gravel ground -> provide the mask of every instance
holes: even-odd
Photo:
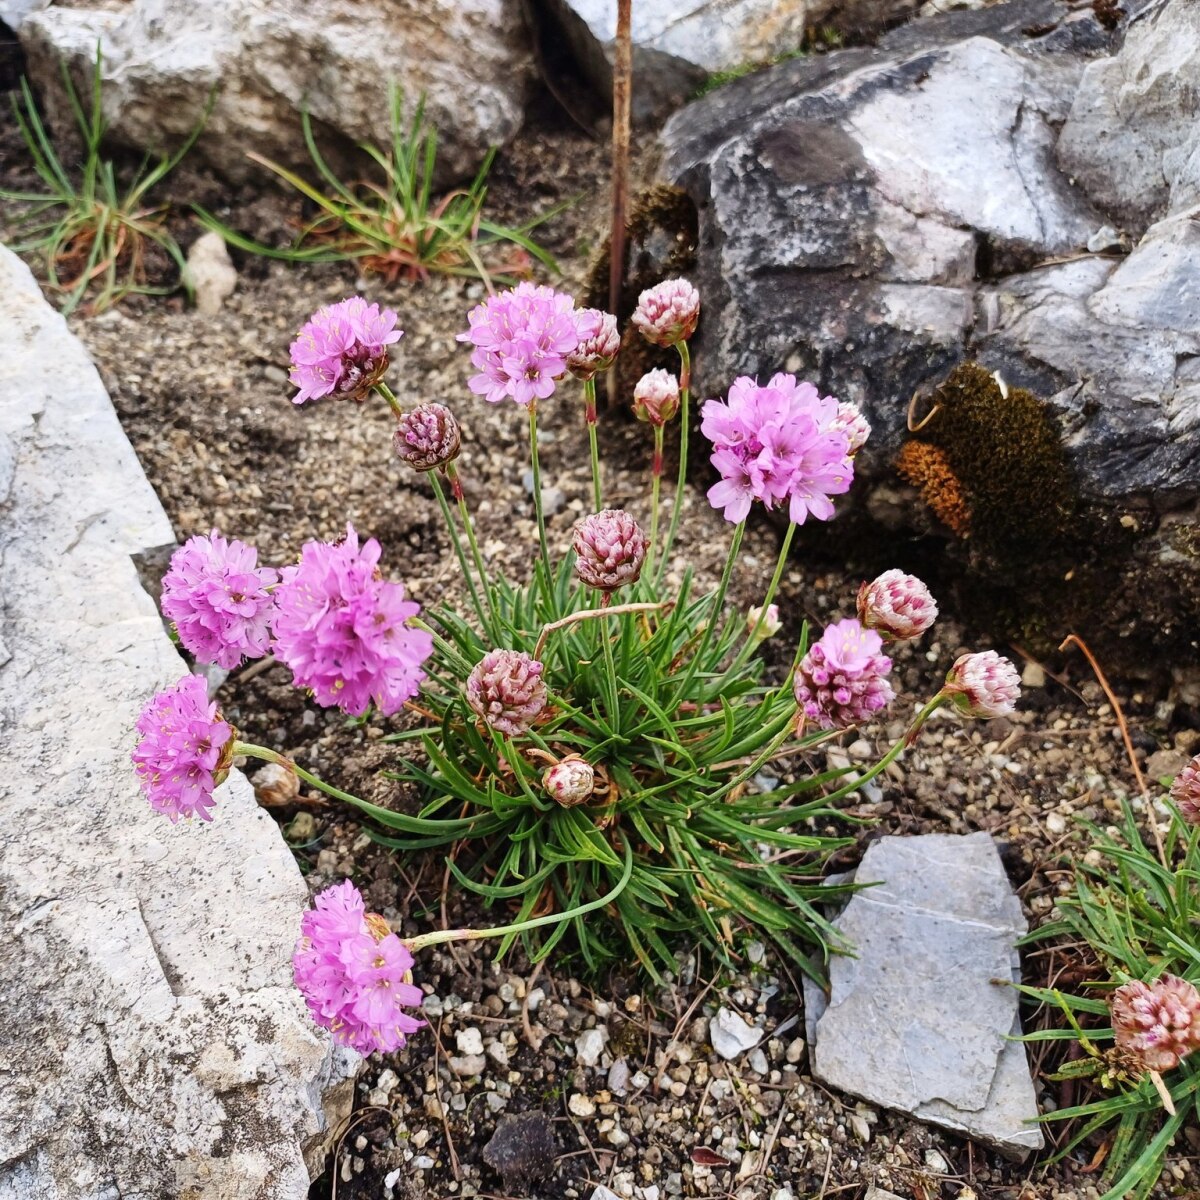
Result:
[[[425,954],[419,966],[431,1027],[403,1053],[367,1063],[357,1113],[314,1197],[358,1198],[492,1196],[588,1197],[601,1182],[621,1197],[730,1196],[745,1200],[861,1195],[872,1182],[912,1199],[1069,1200],[1099,1195],[1077,1163],[1016,1168],[958,1139],[826,1091],[809,1076],[796,981],[769,947],[739,974],[713,976],[705,963],[683,958],[678,979],[653,989],[619,973],[588,986],[550,964],[532,971],[516,953],[500,965],[480,947]],[[424,604],[459,602],[459,580],[429,487],[390,456],[390,418],[383,403],[290,405],[285,371],[288,341],[313,308],[355,289],[354,272],[337,267],[294,269],[252,260],[223,312],[208,319],[170,303],[140,304],[73,323],[95,356],[134,445],[181,538],[212,528],[255,543],[268,563],[290,560],[309,537],[335,537],[349,521],[384,544],[384,568]],[[1129,788],[1130,770],[1102,693],[1078,661],[1047,672],[1030,664],[1024,705],[1014,718],[969,726],[941,714],[860,813],[877,821],[860,834],[990,831],[998,838],[1031,922],[1043,920],[1071,880],[1069,860],[1085,853],[1074,818],[1106,819]],[[405,336],[388,379],[401,399],[449,401],[466,429],[462,470],[486,557],[496,569],[525,573],[535,544],[521,414],[511,406],[491,407],[467,394],[468,355],[454,340],[480,285],[437,278],[425,286],[367,290],[399,311]],[[436,857],[398,857],[373,846],[347,811],[302,798],[276,812],[315,890],[349,874],[387,918],[410,931],[480,916],[474,904],[444,890],[444,866]],[[402,804],[396,785],[380,777],[394,750],[381,740],[399,721],[351,725],[290,689],[286,669],[250,667],[225,682],[223,709],[249,738],[277,747],[371,800]],[[603,223],[603,151],[543,111],[497,167],[494,194],[500,214],[511,218],[578,192],[585,198],[544,230],[576,290]],[[882,751],[960,651],[989,644],[951,615],[920,645],[897,654],[898,698],[886,722],[821,747],[826,762],[866,759]],[[562,548],[587,496],[587,453],[577,386],[568,382],[544,409],[543,464],[552,498],[551,537]],[[795,559],[779,597],[786,624],[772,651],[781,661],[806,617],[819,624],[852,611],[856,565],[844,569]],[[482,1153],[503,1116],[542,1112],[554,1137],[550,1170],[532,1190],[501,1177]],[[1120,691],[1141,757],[1159,774],[1195,745],[1184,712],[1159,693]],[[608,501],[644,512],[650,455],[647,430],[614,416],[601,426]],[[688,498],[678,556],[710,580],[718,573],[729,530],[696,488]],[[778,548],[777,532],[764,525],[750,530],[732,582],[734,604],[757,602]],[[731,1063],[713,1053],[707,1019],[722,1004],[764,1025],[763,1045]],[[243,226],[260,232],[280,225],[280,202],[268,196],[237,212]],[[1043,954],[1027,958],[1027,979],[1038,981],[1075,969],[1068,956]],[[1194,1130],[1172,1165],[1174,1190],[1196,1186]],[[1059,1103],[1058,1084],[1044,1084],[1046,1107]]]

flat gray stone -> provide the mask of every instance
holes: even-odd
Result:
[[[0,962],[0,999],[19,1018],[0,1033],[0,1200],[94,1200],[122,1196],[300,1200],[308,1194],[311,1164],[321,1167],[327,1130],[348,1107],[357,1057],[338,1050],[311,1022],[291,979],[290,956],[308,893],[293,857],[239,772],[220,789],[215,822],[171,824],[148,807],[129,762],[137,714],[151,693],[185,674],[153,603],[140,585],[133,556],[174,541],[172,529],[128,442],[92,362],[18,258],[0,246],[0,440],[12,470],[0,509],[0,783],[0,923],[8,933]]]
[[[806,985],[806,1010],[813,1075],[833,1087],[991,1145],[1018,1161],[1043,1145],[1036,1101],[1023,1045],[1010,1039],[1020,1032],[1017,991],[1001,982],[1016,977],[1019,966],[1015,946],[1027,925],[989,834],[927,835],[911,838],[885,837],[869,848],[855,876],[856,882],[877,884],[854,894],[833,924],[855,949],[855,957],[835,956],[830,965],[830,996]]]

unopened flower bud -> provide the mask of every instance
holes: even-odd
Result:
[[[1184,820],[1190,825],[1200,825],[1200,755],[1197,755],[1180,771],[1171,785],[1170,794]]]
[[[982,718],[995,718],[1011,714],[1020,695],[1020,678],[1011,661],[992,651],[961,655],[948,672],[943,692],[960,712],[969,717]]]
[[[777,605],[769,604],[764,617],[762,606],[754,606],[749,609],[747,620],[747,628],[750,635],[757,643],[773,636],[779,632],[782,626]]]
[[[832,422],[832,428],[846,433],[849,441],[847,453],[852,457],[864,446],[871,433],[871,427],[856,404],[849,402],[840,402],[835,416]]]
[[[571,807],[585,802],[593,792],[596,775],[591,765],[580,757],[569,756],[547,768],[542,777],[543,788],[562,807]]]
[[[1133,981],[1117,988],[1110,998],[1111,1017],[1117,1048],[1138,1063],[1144,1070],[1162,1072],[1172,1069],[1200,1046],[1200,993],[1194,985],[1167,973],[1152,983]]]
[[[542,678],[544,665],[527,653],[503,649],[488,651],[471,671],[466,684],[465,693],[468,704],[485,723],[499,732],[512,736],[522,735],[533,727],[546,707],[548,700],[547,690]]]
[[[582,519],[576,525],[572,546],[577,554],[576,573],[587,586],[608,592],[637,581],[648,549],[643,532],[629,513],[623,510],[607,509]]]
[[[566,358],[568,368],[574,377],[585,381],[593,378],[596,373],[607,370],[612,364],[620,348],[620,336],[618,332],[616,318],[611,314],[595,309],[581,309],[574,314],[579,337],[578,345]]]
[[[689,339],[695,331],[700,309],[700,297],[695,287],[686,280],[677,278],[666,280],[642,292],[632,319],[634,324],[649,342],[664,347],[670,347]]]
[[[633,400],[633,411],[638,420],[645,421],[657,426],[665,425],[677,414],[680,403],[680,391],[678,379],[665,369],[656,368],[641,377],[635,386]]]
[[[461,446],[461,431],[456,419],[449,409],[439,403],[424,403],[401,416],[393,436],[393,443],[396,454],[417,471],[424,472],[444,467],[458,456]]]
[[[895,569],[885,572],[870,583],[863,582],[858,594],[857,605],[859,619],[865,627],[878,630],[884,637],[896,640],[908,640],[919,636],[933,624],[938,614],[937,606],[925,584],[917,578]]]

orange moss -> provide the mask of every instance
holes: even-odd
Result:
[[[896,460],[896,468],[901,477],[920,489],[922,498],[940,520],[961,538],[970,534],[970,506],[962,485],[952,470],[944,452],[936,446],[921,441],[909,440],[902,448]]]

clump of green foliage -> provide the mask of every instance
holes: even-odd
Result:
[[[13,221],[17,253],[34,254],[42,261],[50,288],[60,296],[62,310],[68,314],[88,298],[91,311],[100,312],[131,294],[164,295],[182,286],[190,293],[184,256],[166,224],[167,205],[148,202],[148,193],[171,173],[190,149],[203,126],[203,120],[177,152],[152,164],[147,156],[127,184],[121,184],[113,161],[101,157],[106,128],[101,101],[101,52],[97,46],[89,103],[85,106],[64,63],[62,71],[65,92],[83,144],[79,173],[70,172],[54,147],[27,80],[21,79],[19,96],[12,98],[17,122],[44,191],[0,190],[0,199],[22,207]],[[178,269],[178,279],[168,287],[149,284],[148,249],[158,246]]]
[[[250,253],[296,263],[355,260],[363,271],[393,283],[400,279],[425,279],[436,273],[482,279],[489,284],[510,284],[528,275],[532,259],[555,271],[554,258],[531,237],[529,232],[561,209],[554,209],[516,228],[497,224],[483,215],[495,147],[489,150],[471,184],[441,196],[433,194],[437,162],[437,132],[427,124],[423,96],[409,119],[405,119],[402,89],[393,84],[389,93],[391,141],[385,149],[364,141],[358,148],[378,167],[378,177],[342,183],[317,147],[308,111],[301,113],[305,144],[320,181],[314,185],[284,166],[253,152],[247,156],[269,169],[316,206],[317,215],[303,226],[291,247],[271,247],[244,236],[202,208],[196,210],[205,225],[221,234],[230,244]]]
[[[1058,1158],[1097,1141],[1109,1147],[1103,1161],[1103,1178],[1108,1188],[1101,1200],[1145,1200],[1155,1188],[1174,1137],[1186,1125],[1200,1119],[1200,1055],[1186,1059],[1163,1079],[1175,1111],[1169,1114],[1151,1076],[1133,1069],[1115,1050],[1106,996],[1120,983],[1133,979],[1150,981],[1168,973],[1200,985],[1200,946],[1195,935],[1200,912],[1200,829],[1188,825],[1174,812],[1160,852],[1146,845],[1131,807],[1125,802],[1120,827],[1110,831],[1086,825],[1103,860],[1096,866],[1079,859],[1075,892],[1057,901],[1061,917],[1039,928],[1027,941],[1063,938],[1076,944],[1087,943],[1106,976],[1081,993],[1068,994],[1053,988],[1023,987],[1024,994],[1061,1012],[1066,1026],[1026,1034],[1026,1041],[1074,1041],[1080,1054],[1062,1063],[1051,1080],[1073,1080],[1093,1093],[1083,1102],[1048,1113],[1042,1120],[1075,1125]]]

